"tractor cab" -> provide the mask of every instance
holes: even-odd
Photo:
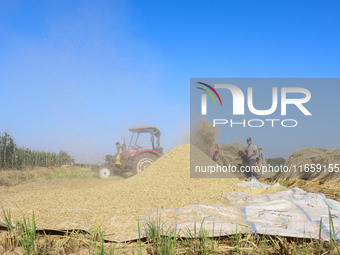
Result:
[[[124,137],[124,142],[122,145],[118,142],[116,143],[117,153],[114,155],[105,155],[104,158],[106,162],[103,166],[93,167],[93,171],[97,172],[99,177],[105,179],[112,175],[119,175],[123,176],[127,172],[132,171],[133,174],[137,174],[143,171],[157,160],[163,153],[163,149],[160,145],[160,137],[161,133],[159,129],[154,126],[145,126],[141,127],[133,127],[128,130],[132,132],[132,135],[128,146],[126,145]],[[150,135],[151,148],[146,149],[141,146],[137,144],[140,134],[146,133],[151,134]]]
[[[137,156],[143,152],[149,151],[161,155],[163,154],[163,149],[160,145],[160,137],[161,133],[159,129],[157,127],[153,126],[145,126],[141,127],[133,127],[128,130],[132,132],[132,135],[129,143],[126,147],[125,140],[124,138],[124,143],[121,147],[119,143],[115,144],[117,145],[118,153],[119,153],[121,157],[132,156]],[[145,149],[141,146],[137,144],[140,134],[144,134],[142,133],[148,133],[151,135],[150,139],[151,145],[151,149]],[[155,143],[155,137],[156,139],[156,146]]]
[[[137,143],[139,136],[142,133],[149,133],[151,136],[150,140],[152,145],[152,151],[157,152],[157,147],[160,147],[160,137],[161,133],[159,129],[153,126],[147,126],[143,127],[133,127],[128,130],[132,132],[132,136],[129,145],[128,149],[136,151],[137,153],[145,149],[142,148],[144,147],[139,146]],[[157,146],[155,148],[155,136],[157,140],[156,141]],[[134,136],[135,138],[134,142],[133,143]],[[136,137],[135,135],[136,133]]]

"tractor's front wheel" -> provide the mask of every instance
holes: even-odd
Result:
[[[111,175],[111,171],[110,170],[107,166],[105,166],[101,167],[99,170],[98,168],[97,174],[98,172],[98,177],[101,179],[106,179]]]
[[[135,162],[133,168],[133,173],[136,174],[137,174],[143,171],[152,164],[158,159],[158,156],[152,153],[144,153],[136,157]]]

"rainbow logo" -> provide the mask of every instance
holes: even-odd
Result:
[[[196,82],[198,83],[205,86],[215,93],[215,94],[218,98],[220,102],[221,106],[222,106],[222,102],[220,97],[219,95],[214,88],[209,85],[206,84],[201,82]],[[215,104],[216,105],[217,105],[216,101],[214,97],[211,92],[206,89],[200,87],[196,87],[199,89],[204,91],[208,94],[210,95],[210,96],[213,100]]]

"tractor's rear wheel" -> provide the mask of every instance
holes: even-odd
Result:
[[[102,167],[99,169],[98,169],[97,173],[99,178],[102,179],[107,179],[111,174],[110,168],[106,167],[108,166],[104,166]]]
[[[133,173],[136,174],[137,174],[143,171],[152,164],[159,158],[158,156],[152,153],[144,153],[138,156],[137,156],[134,162],[133,169]]]

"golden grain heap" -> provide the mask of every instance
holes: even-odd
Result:
[[[215,164],[210,158],[196,147],[185,144],[177,147],[165,154],[143,172],[128,179],[118,180],[111,178],[105,180],[97,179],[79,179],[42,181],[24,184],[12,187],[0,187],[0,203],[5,208],[10,208],[14,215],[21,217],[21,212],[32,215],[33,210],[38,226],[48,228],[62,228],[69,227],[74,223],[81,226],[94,227],[104,219],[111,219],[120,215],[132,215],[131,217],[152,212],[158,209],[167,208],[176,208],[191,204],[206,203],[204,204],[224,203],[224,200],[220,197],[231,191],[243,191],[237,184],[240,180],[235,178],[215,179],[190,179],[190,149],[202,164]],[[114,230],[114,224],[110,227]]]
[[[176,147],[167,153],[159,159],[146,170],[135,176],[124,181],[123,192],[130,194],[134,194],[138,189],[138,196],[131,197],[131,202],[140,204],[149,203],[155,207],[176,207],[191,204],[216,201],[218,195],[222,195],[226,192],[240,190],[238,185],[239,179],[235,178],[207,179],[198,179],[190,178],[190,148],[191,154],[200,165],[214,165],[215,163],[204,153],[194,146],[187,144]]]

